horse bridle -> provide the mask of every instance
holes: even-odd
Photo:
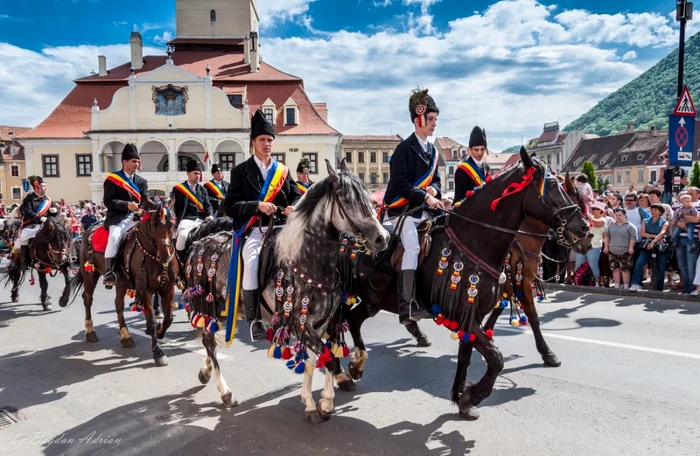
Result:
[[[149,225],[149,235],[145,237],[149,240],[152,247],[155,251],[155,255],[151,254],[143,245],[140,240],[138,234],[136,237],[136,242],[142,252],[148,257],[157,263],[161,265],[162,271],[161,280],[166,278],[167,274],[168,266],[176,255],[176,251],[168,237],[167,237],[162,240],[160,245],[165,246],[169,256],[166,261],[162,261],[158,247],[150,236],[151,226],[155,222],[152,219],[153,215],[160,211],[156,210],[148,210],[149,214],[151,214],[151,219]],[[143,233],[140,229],[138,233]]]

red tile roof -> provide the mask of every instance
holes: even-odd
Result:
[[[512,153],[506,161],[501,168],[501,172],[502,172],[515,166],[519,163],[520,159],[520,153]]]
[[[402,141],[402,137],[399,135],[344,135],[343,138],[344,141],[360,141],[367,142],[378,141],[387,142],[398,141]]]
[[[544,131],[537,140],[538,144],[543,143],[548,143],[556,140],[558,136],[558,130],[550,130],[548,131]]]
[[[17,137],[22,133],[30,129],[27,127],[22,127],[4,126],[0,125],[0,141],[13,141],[10,135],[11,131]]]
[[[173,62],[182,69],[201,76],[206,75],[206,66],[210,67],[214,85],[224,90],[247,87],[248,101],[252,115],[268,97],[277,105],[277,133],[283,135],[338,135],[339,133],[324,121],[305,93],[302,79],[283,72],[261,61],[259,71],[255,73],[250,72],[249,66],[243,63],[243,57],[241,53],[230,52],[193,50],[173,52]],[[76,86],[51,114],[36,127],[18,136],[24,139],[49,138],[85,138],[84,132],[91,129],[91,109],[95,97],[101,109],[106,109],[111,104],[113,95],[118,89],[127,85],[130,74],[130,62],[109,70],[107,76],[94,75],[76,80]],[[299,107],[299,126],[284,126],[284,103],[291,97]],[[146,56],[144,67],[134,72],[137,78],[165,64],[167,56]]]

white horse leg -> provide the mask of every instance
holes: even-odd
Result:
[[[302,402],[305,406],[305,411],[307,415],[311,412],[316,412],[316,404],[313,398],[312,391],[313,370],[307,366],[315,366],[317,357],[315,353],[309,351],[309,358],[305,361],[307,368],[303,374],[303,383],[301,397]]]
[[[208,356],[204,360],[204,367],[200,370],[199,375],[199,379],[202,384],[207,384],[211,377],[213,368],[211,360]]]
[[[322,398],[319,402],[321,410],[325,413],[330,415],[334,409],[334,400],[335,396],[334,383],[334,377],[332,372],[328,369],[326,369],[325,376],[325,383],[324,388],[321,393]],[[337,358],[334,362],[340,362]]]
[[[223,403],[228,407],[233,407],[239,404],[234,397],[232,392],[228,387],[221,372],[220,366],[216,357],[216,342],[214,334],[213,334],[208,331],[204,331],[203,342],[207,352],[208,358],[205,362],[205,367],[208,360],[213,367],[217,388],[221,396]]]

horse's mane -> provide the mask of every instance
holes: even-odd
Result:
[[[51,231],[48,224],[44,223],[36,236],[35,241],[37,246],[46,244],[56,242],[58,246],[64,247],[69,245],[72,238],[71,233],[66,223],[57,216],[50,215],[47,220],[52,222],[54,227],[54,231]],[[42,249],[36,249],[39,251]]]
[[[370,214],[372,210],[371,203],[367,197],[363,197],[362,192],[366,192],[364,185],[358,177],[351,173],[347,172],[337,173],[338,179],[336,193],[343,198],[343,203],[360,203],[366,214]],[[305,219],[311,216],[323,198],[330,194],[332,190],[331,185],[331,180],[327,177],[311,186],[299,203],[295,207],[294,214]]]

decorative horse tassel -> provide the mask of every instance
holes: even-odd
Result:
[[[83,266],[85,271],[88,273],[90,273],[94,272],[94,265],[92,264],[88,261],[86,261]]]

